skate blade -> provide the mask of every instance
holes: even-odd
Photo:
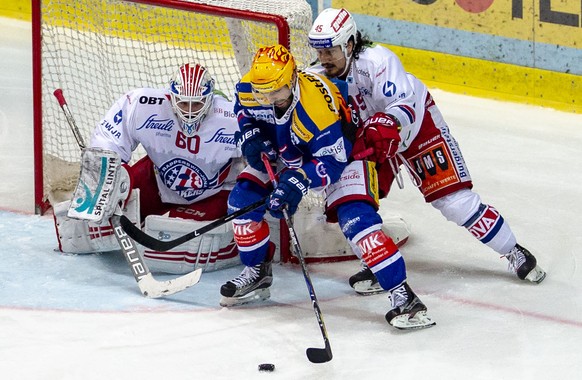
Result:
[[[225,297],[223,296],[219,302],[220,306],[227,307],[238,306],[254,302],[262,301],[266,300],[270,298],[270,292],[269,288],[264,288],[262,289],[257,289],[251,292],[244,296],[240,297]]]
[[[524,278],[527,280],[537,284],[541,283],[545,278],[546,276],[546,272],[538,266],[537,266]]]
[[[396,317],[391,320],[390,324],[397,329],[402,330],[414,330],[428,328],[436,325],[436,322],[432,321],[432,319],[426,315],[426,311],[421,311],[414,314],[411,318],[410,314],[403,314]]]
[[[372,280],[365,280],[367,281],[362,281],[355,283],[353,287],[356,293],[363,296],[367,296],[372,295],[384,293],[387,291],[381,287],[378,283],[372,284]]]

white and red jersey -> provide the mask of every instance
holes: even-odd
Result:
[[[235,177],[237,173],[229,174],[234,158],[241,157],[240,150],[236,148],[235,133],[239,130],[232,103],[219,95],[214,95],[213,105],[194,136],[188,137],[182,133],[179,120],[173,111],[168,90],[143,88],[128,92],[118,99],[106,115],[98,124],[92,135],[90,146],[116,151],[124,162],[129,162],[133,151],[141,144],[154,165],[157,182],[162,202],[176,204],[191,204],[211,196],[224,189],[226,181]]]
[[[353,110],[354,122],[364,121],[376,113],[381,112],[395,116],[402,128],[400,133],[401,139],[399,151],[405,151],[418,133],[422,123],[427,95],[427,87],[414,76],[406,71],[397,56],[390,50],[379,45],[374,45],[359,53],[358,59],[352,59],[351,65],[345,81],[348,83],[349,103]],[[323,67],[316,65],[308,70],[325,74]]]

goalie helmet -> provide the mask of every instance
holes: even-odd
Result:
[[[195,63],[188,63],[179,67],[170,81],[170,91],[172,106],[175,113],[180,120],[183,133],[188,137],[192,137],[198,130],[202,121],[212,106],[215,82],[205,67]]]
[[[289,99],[293,93],[296,80],[296,65],[294,57],[283,45],[279,44],[260,48],[255,55],[252,62],[249,76],[255,98],[260,103],[264,105],[274,104],[277,106],[284,103],[284,100]]]
[[[357,31],[357,27],[353,16],[344,8],[339,9],[327,8],[321,12],[314,22],[308,34],[309,42],[310,46],[316,49],[331,48],[335,46],[340,46],[347,61],[352,55],[348,55],[347,48],[348,41],[353,38],[354,45],[356,43]]]

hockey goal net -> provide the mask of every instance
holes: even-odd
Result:
[[[44,0],[33,2],[33,16],[35,135],[35,200],[38,213],[43,213],[54,203],[69,199],[77,181],[79,170],[79,148],[63,114],[52,94],[56,88],[62,88],[82,135],[87,143],[95,125],[120,95],[133,88],[146,87],[165,87],[176,68],[183,63],[193,61],[204,64],[216,79],[217,87],[232,99],[235,84],[247,70],[254,54],[260,46],[280,43],[290,48],[301,68],[313,62],[314,54],[307,44],[307,33],[311,25],[312,9],[305,0],[217,0],[195,1],[173,0],[76,0]],[[315,223],[323,222],[321,214],[321,198],[312,195],[304,204],[305,213],[319,214]],[[322,256],[352,256],[349,248],[343,242]],[[320,248],[310,248],[310,243],[302,240],[307,257],[319,255]],[[281,244],[281,259],[286,262],[288,244]],[[302,231],[313,230],[313,224],[299,223]],[[289,239],[283,227],[279,232],[282,240]],[[139,148],[134,155],[134,161],[145,153]]]

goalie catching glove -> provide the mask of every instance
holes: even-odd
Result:
[[[358,130],[352,153],[353,157],[359,153],[363,152],[367,149],[372,148],[373,152],[369,155],[368,160],[381,164],[388,159],[393,157],[397,152],[401,139],[399,134],[400,126],[397,120],[393,116],[379,112],[366,120],[362,128]]]
[[[267,155],[269,161],[276,161],[277,155],[271,141],[266,139],[261,134],[259,127],[251,127],[244,130],[244,131],[236,134],[237,145],[241,147],[241,150],[248,164],[253,168],[262,172],[266,173],[266,170],[262,161],[261,157],[263,153]]]
[[[293,215],[297,210],[299,204],[303,196],[307,194],[310,182],[302,170],[289,169],[282,173],[278,184],[270,196],[267,201],[267,206],[271,215],[278,219],[285,218],[282,211],[285,206],[287,206],[289,216]]]

